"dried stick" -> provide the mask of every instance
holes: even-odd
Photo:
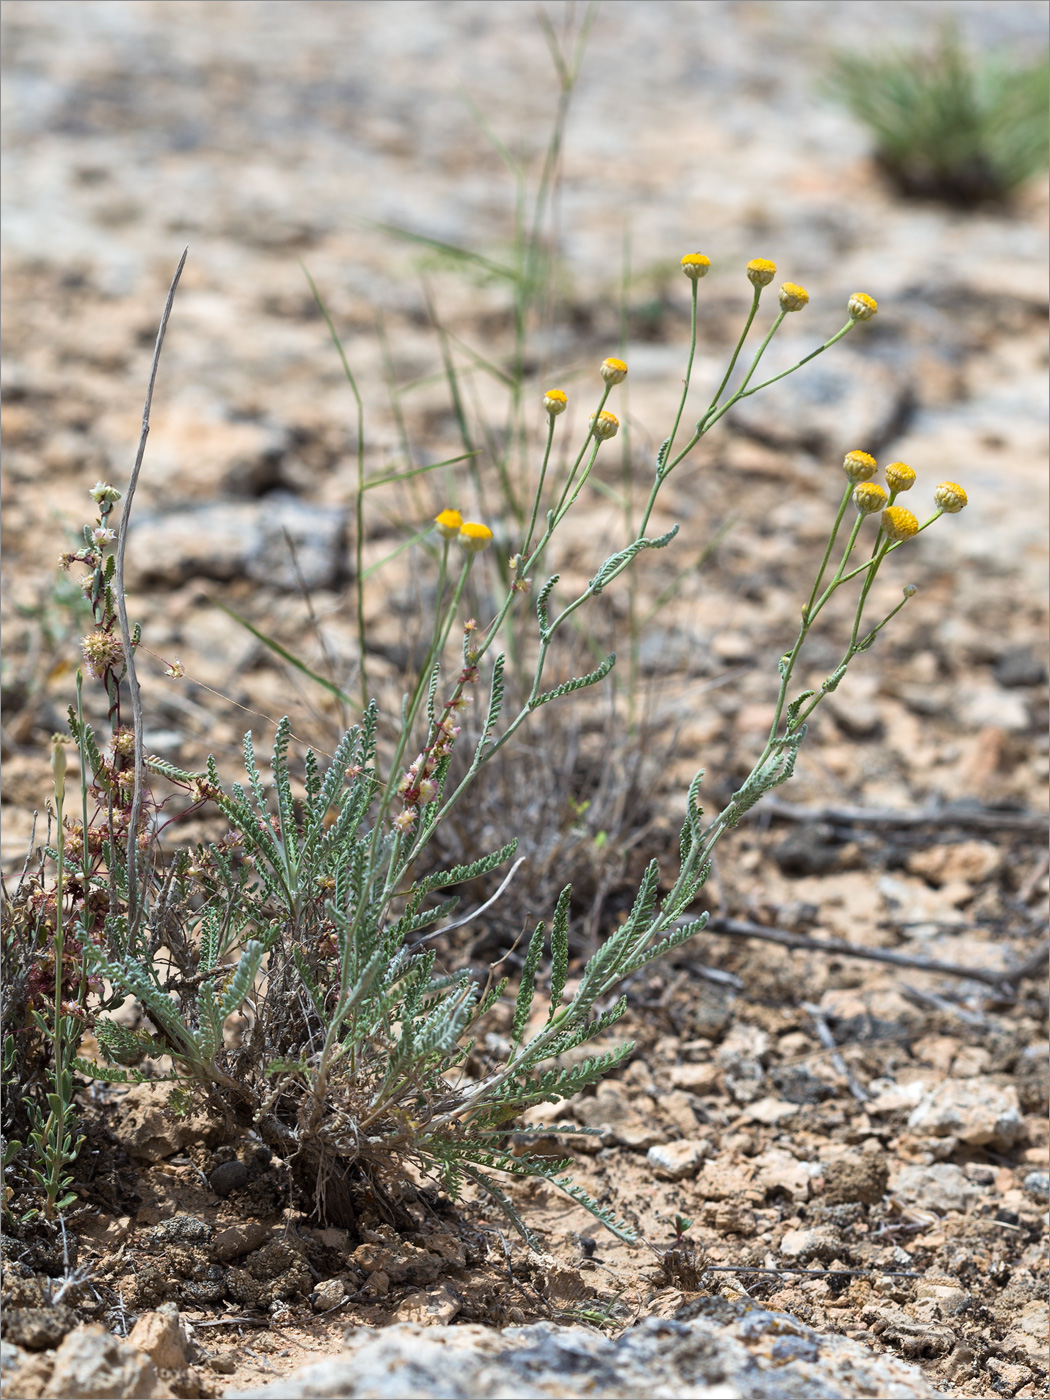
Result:
[[[138,824],[141,818],[144,783],[144,720],[125,596],[125,559],[127,538],[134,496],[142,464],[150,426],[149,419],[160,357],[177,287],[188,255],[187,247],[183,252],[169,288],[153,353],[136,456],[125,495],[120,522],[114,581],[114,591],[119,619],[133,723],[134,743],[134,787],[127,841],[128,913],[128,947],[132,944],[141,916],[141,907],[137,883]]]
[[[855,825],[912,827],[925,825],[954,826],[993,830],[1000,829],[1042,834],[1046,832],[1050,818],[1046,814],[1002,811],[966,806],[932,806],[908,810],[876,809],[831,804],[810,806],[790,803],[773,797],[767,797],[759,810],[787,820],[807,823],[836,822]]]
[[[1011,988],[1022,978],[1033,975],[1047,961],[1048,949],[1043,949],[1017,969],[998,971],[969,967],[878,949],[870,949],[835,940],[815,939],[747,921],[716,917],[708,921],[705,931],[724,935],[745,937],[770,942],[794,949],[817,951],[827,954],[881,962],[895,966],[982,982],[998,989]]]

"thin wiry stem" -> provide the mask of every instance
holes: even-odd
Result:
[[[144,773],[143,710],[126,603],[125,584],[125,556],[131,513],[149,432],[152,400],[161,354],[178,284],[188,256],[188,246],[183,252],[169,288],[155,344],[144,405],[141,429],[135,460],[124,499],[118,538],[114,579],[114,591],[120,627],[132,714],[134,739],[134,786],[127,840],[128,916],[128,947],[132,946],[142,912],[137,883],[137,853],[138,829],[143,803]]]

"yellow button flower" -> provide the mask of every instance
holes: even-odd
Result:
[[[610,385],[620,384],[625,378],[628,372],[627,364],[619,359],[610,357],[603,361],[600,368],[603,379]]]
[[[874,476],[877,469],[876,459],[869,454],[857,449],[846,454],[843,463],[843,469],[852,484],[868,481]]]
[[[797,284],[786,282],[781,285],[779,293],[780,305],[785,312],[795,312],[801,310],[808,304],[809,294],[804,288]]]
[[[864,293],[853,293],[848,301],[848,313],[854,321],[868,321],[877,314],[878,307],[875,299]]]
[[[769,285],[776,274],[776,264],[768,259],[756,258],[749,261],[746,267],[747,276],[752,285],[758,288]]]
[[[469,555],[481,552],[491,544],[493,537],[491,529],[485,525],[480,523],[467,521],[462,523],[458,537],[460,544]]]
[[[936,504],[942,512],[954,514],[965,508],[968,503],[967,493],[960,485],[947,481],[939,484],[934,493],[934,499]]]
[[[916,473],[910,466],[902,462],[895,462],[888,465],[885,470],[886,482],[891,491],[898,494],[911,489],[916,479]]]
[[[463,522],[461,514],[457,511],[449,508],[444,510],[435,518],[434,523],[439,534],[445,540],[455,539],[459,535]]]
[[[896,542],[906,541],[916,535],[919,528],[918,521],[915,515],[903,507],[894,505],[883,511],[881,520],[883,533],[890,540]]]
[[[591,416],[590,427],[596,439],[603,440],[610,439],[616,435],[619,426],[618,419],[611,413],[603,410],[600,414]]]
[[[710,269],[710,259],[705,255],[698,253],[686,254],[681,260],[682,270],[690,280],[696,281],[704,277]]]
[[[853,493],[853,500],[856,507],[863,516],[874,514],[886,505],[888,498],[888,492],[880,485],[871,481],[858,483]]]
[[[562,391],[557,389],[547,390],[544,396],[543,403],[546,412],[552,417],[558,416],[567,409],[567,395]]]

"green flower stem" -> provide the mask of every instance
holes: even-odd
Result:
[[[467,554],[454,593],[443,618],[438,624],[425,662],[421,670],[410,702],[404,713],[399,738],[389,770],[389,775],[376,820],[375,835],[376,842],[394,794],[400,768],[411,739],[411,734],[423,696],[428,691],[433,666],[442,656],[461,598],[474,556]]]
[[[682,393],[677,412],[668,441],[666,454],[669,458],[672,448],[680,424],[689,391],[697,337],[697,324],[699,279],[693,279],[691,283],[691,327],[690,344]]]
[[[812,610],[822,583],[832,550],[853,492],[853,483],[848,483],[831,531],[821,564],[818,570],[810,596],[802,614],[804,622],[811,620]]]
[[[564,517],[567,508],[563,509],[578,471],[591,442],[595,443],[585,474],[569,503],[569,507],[577,496],[593,465],[596,452],[601,440],[594,437],[594,426],[611,392],[612,385],[606,384],[598,405],[594,412],[588,433],[571,469],[557,506],[548,516],[548,529],[543,540],[525,565],[525,572],[530,567],[553,531]],[[550,523],[553,516],[553,524]]]
[[[722,394],[726,388],[736,365],[744,343],[756,316],[761,296],[762,286],[755,286],[753,294],[752,305],[741,334],[732,355],[722,381],[710,404],[702,422],[706,422],[707,419],[717,406]]]
[[[538,482],[534,496],[531,516],[525,543],[519,555],[518,578],[524,577],[524,561],[528,559],[541,501],[543,488],[548,467],[555,429],[556,415],[549,413],[547,440]]]

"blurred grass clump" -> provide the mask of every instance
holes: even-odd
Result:
[[[915,52],[890,51],[880,56],[852,52],[835,55],[826,78],[827,92],[848,108],[874,135],[876,161],[894,185],[905,196],[932,199],[963,208],[1007,200],[1024,182],[1045,168],[1050,148],[1047,108],[1050,97],[1050,68],[1046,57],[1026,65],[997,54],[977,55],[966,49],[954,24],[945,24],[933,48]]]

